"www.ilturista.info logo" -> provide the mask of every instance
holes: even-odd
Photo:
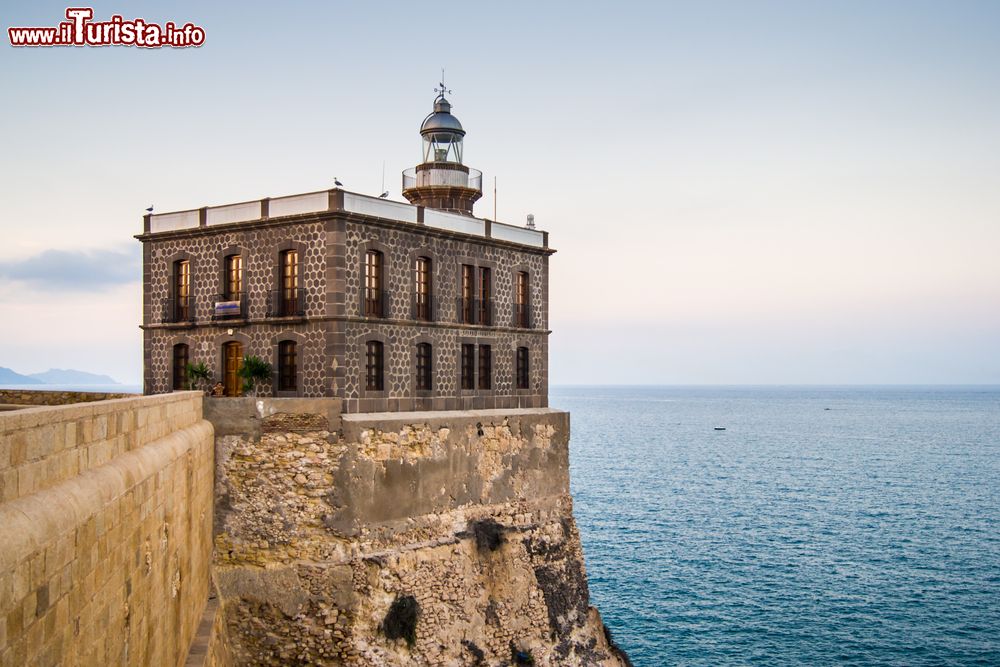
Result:
[[[88,46],[134,46],[148,48],[172,47],[179,48],[201,46],[205,40],[205,29],[189,22],[179,27],[173,22],[168,22],[163,25],[148,22],[141,18],[126,20],[121,15],[113,15],[109,21],[92,21],[94,13],[91,7],[72,7],[65,10],[67,20],[54,27],[9,27],[7,31],[11,45],[17,47]]]

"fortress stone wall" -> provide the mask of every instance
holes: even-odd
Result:
[[[40,389],[0,389],[0,410],[30,405],[46,405],[53,406],[129,397],[132,395],[125,393],[117,393],[78,391],[56,391]]]
[[[34,407],[0,414],[0,644],[0,665],[183,665],[208,596],[211,553],[213,441],[212,426],[202,418],[202,396],[194,391],[157,396],[128,398],[56,407]]]
[[[215,573],[233,661],[242,665],[625,665],[628,660],[609,643],[598,613],[590,606],[583,556],[568,487],[569,414],[549,409],[498,410],[338,415],[336,401],[282,403],[282,399],[207,401],[209,417],[217,423]]]

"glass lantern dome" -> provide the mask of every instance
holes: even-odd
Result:
[[[451,106],[442,93],[435,99],[434,111],[425,118],[421,125],[420,131],[423,141],[423,159],[424,163],[435,162],[448,162],[462,164],[462,157],[463,141],[465,133],[460,122],[451,112]]]

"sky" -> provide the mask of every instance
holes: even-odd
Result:
[[[410,2],[103,2],[93,5],[96,20],[115,15],[202,25],[206,44],[190,49],[91,48],[12,49],[6,27],[57,25],[66,4],[2,1],[0,54],[0,364],[26,374],[66,366],[139,383],[141,375],[140,231],[145,207],[162,212],[326,189],[337,176],[348,190],[377,195],[385,187],[400,201],[400,172],[420,162],[419,124],[430,108],[443,66],[453,109],[467,131],[464,162],[485,172],[477,214],[520,225],[531,212],[558,252],[550,261],[550,381],[555,384],[791,384],[1000,383],[1000,2],[517,2],[434,5]]]

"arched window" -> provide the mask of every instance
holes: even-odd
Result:
[[[191,278],[190,261],[185,259],[174,262],[173,269],[173,296],[172,307],[168,314],[171,322],[186,322],[192,320],[193,310],[191,302]]]
[[[516,389],[528,389],[530,385],[529,380],[529,351],[527,347],[518,347],[516,351]]]
[[[384,388],[384,347],[382,342],[378,341],[366,341],[366,389],[369,391],[382,391]]]
[[[187,368],[189,361],[189,345],[180,343],[173,346],[172,366],[173,370],[173,375],[172,388],[175,390],[183,390],[188,388],[188,377]]]
[[[228,255],[225,259],[225,271],[224,300],[229,301],[239,300],[243,291],[242,286],[242,277],[243,267],[242,256],[239,254]]]
[[[364,316],[371,317],[385,317],[383,291],[383,254],[375,250],[367,250],[364,264],[365,281]]]
[[[419,343],[416,347],[416,354],[417,390],[432,390],[432,345],[429,343]]]
[[[301,303],[303,296],[299,287],[299,255],[297,250],[292,249],[283,251],[280,256],[281,283],[279,315],[284,316],[295,316],[301,314],[305,303]]]
[[[415,288],[414,299],[414,319],[428,321],[432,319],[431,315],[432,261],[429,257],[416,257],[414,271],[414,284]]]
[[[279,342],[278,355],[278,391],[297,391],[297,345],[295,341],[287,340]]]

